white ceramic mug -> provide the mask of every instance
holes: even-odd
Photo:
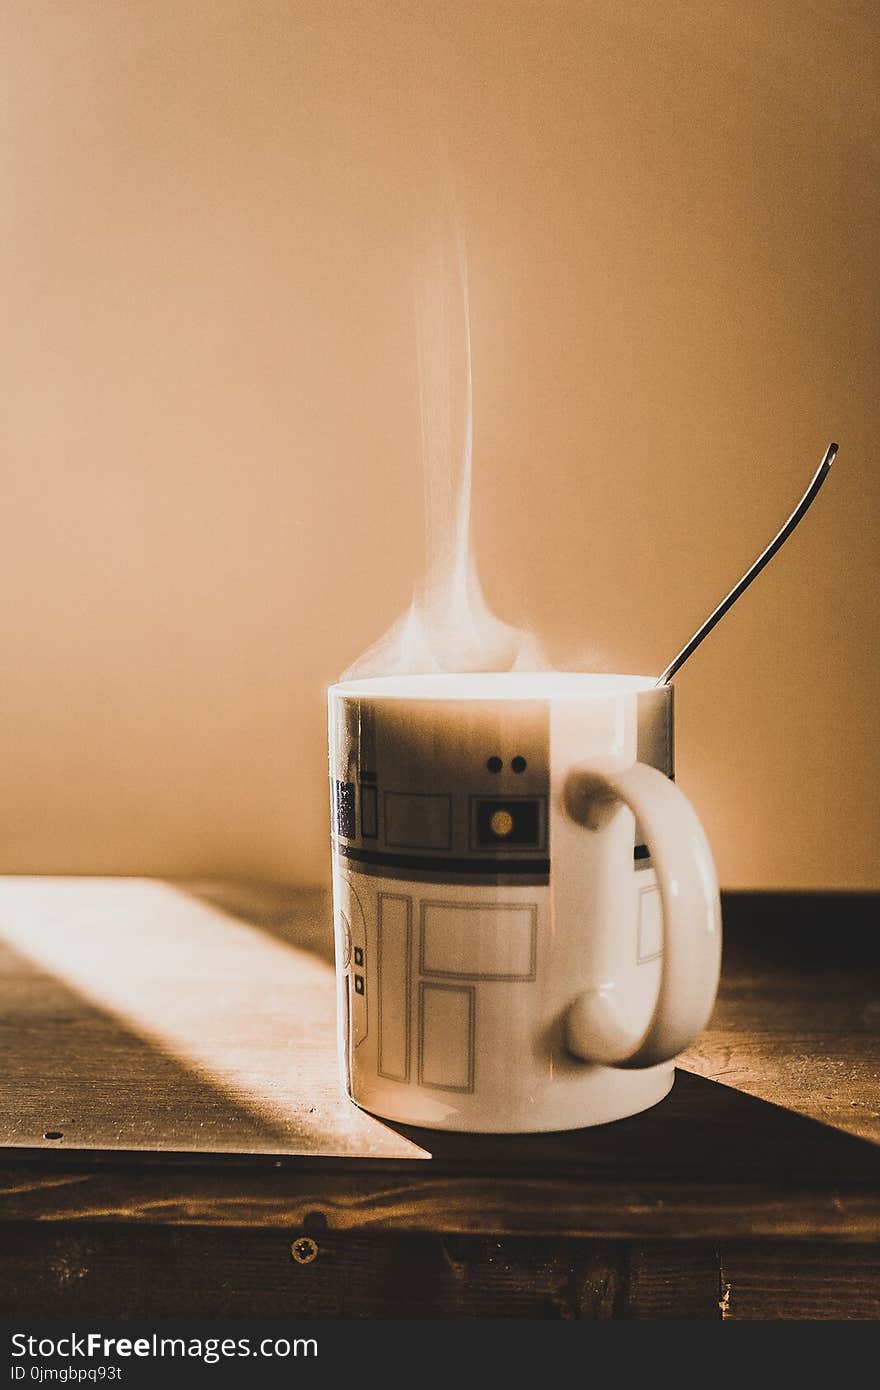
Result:
[[[617,1120],[659,1102],[673,1084],[673,1058],[705,1026],[717,992],[721,939],[718,885],[709,846],[693,808],[673,783],[673,690],[650,677],[509,673],[395,677],[350,681],[328,691],[339,1038],[344,1084],[357,1105],[390,1120],[439,1129],[491,1132],[555,1131]]]

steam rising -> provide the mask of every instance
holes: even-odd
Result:
[[[416,330],[425,508],[425,568],[408,611],[344,673],[344,679],[382,675],[547,669],[548,664],[535,637],[500,620],[491,613],[482,592],[471,542],[470,519],[472,480],[472,373],[468,283],[465,250],[457,218],[447,227],[439,220],[422,239],[416,265]]]

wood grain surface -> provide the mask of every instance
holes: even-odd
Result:
[[[662,1319],[666,1320],[873,1319],[880,1317],[878,1245],[837,1245],[792,1241],[653,1240],[642,1242],[541,1237],[451,1235],[426,1232],[392,1235],[312,1227],[307,1263],[293,1257],[302,1233],[254,1227],[132,1226],[76,1221],[0,1227],[0,1317],[109,1317],[466,1318],[484,1317],[556,1320]]]
[[[0,1079],[0,1220],[12,1223],[109,1223],[298,1229],[313,1216],[334,1231],[620,1240],[693,1240],[764,1236],[867,1243],[880,1232],[880,1118],[878,1114],[878,950],[871,898],[726,897],[724,983],[710,1026],[682,1060],[673,1093],[655,1109],[617,1124],[555,1135],[467,1136],[427,1132],[379,1122],[350,1105],[338,1089],[333,1018],[332,932],[324,894],[224,884],[170,885],[143,880],[7,880],[0,881],[0,1052],[5,1060]]]
[[[18,1313],[23,1305],[39,1306],[44,1316],[125,1316],[132,1308],[148,1306],[152,1316],[237,1317],[257,1309],[266,1317],[533,1318],[548,1320],[602,1320],[638,1317],[720,1319],[718,1249],[707,1244],[640,1246],[616,1242],[504,1237],[443,1236],[426,1233],[381,1240],[364,1233],[319,1232],[310,1262],[302,1264],[292,1257],[292,1241],[283,1232],[246,1229],[147,1228],[134,1239],[130,1229],[79,1224],[33,1227],[18,1233],[15,1262],[6,1263],[0,1228],[0,1317]]]

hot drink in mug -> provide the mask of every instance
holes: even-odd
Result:
[[[718,985],[721,937],[718,886],[712,858],[701,824],[673,778],[673,688],[647,676],[501,673],[497,674],[395,676],[342,682],[328,692],[339,1037],[346,1088],[356,1104],[384,1118],[440,1129],[492,1132],[560,1130],[617,1120],[657,1103],[673,1085],[673,1059],[707,1023]]]

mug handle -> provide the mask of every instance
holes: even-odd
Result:
[[[627,1021],[621,992],[611,980],[581,994],[569,1008],[565,1021],[566,1043],[572,1053],[590,1063],[623,1068],[645,1068],[671,1060],[694,1039],[707,1022],[717,993],[721,951],[721,915],[717,876],[706,836],[691,804],[670,779],[648,765],[595,762],[572,769],[564,785],[564,805],[572,819],[593,830],[600,830],[625,802],[643,827],[654,861],[661,898],[663,921],[663,945],[659,991],[653,1015],[643,1035],[634,1034]]]

